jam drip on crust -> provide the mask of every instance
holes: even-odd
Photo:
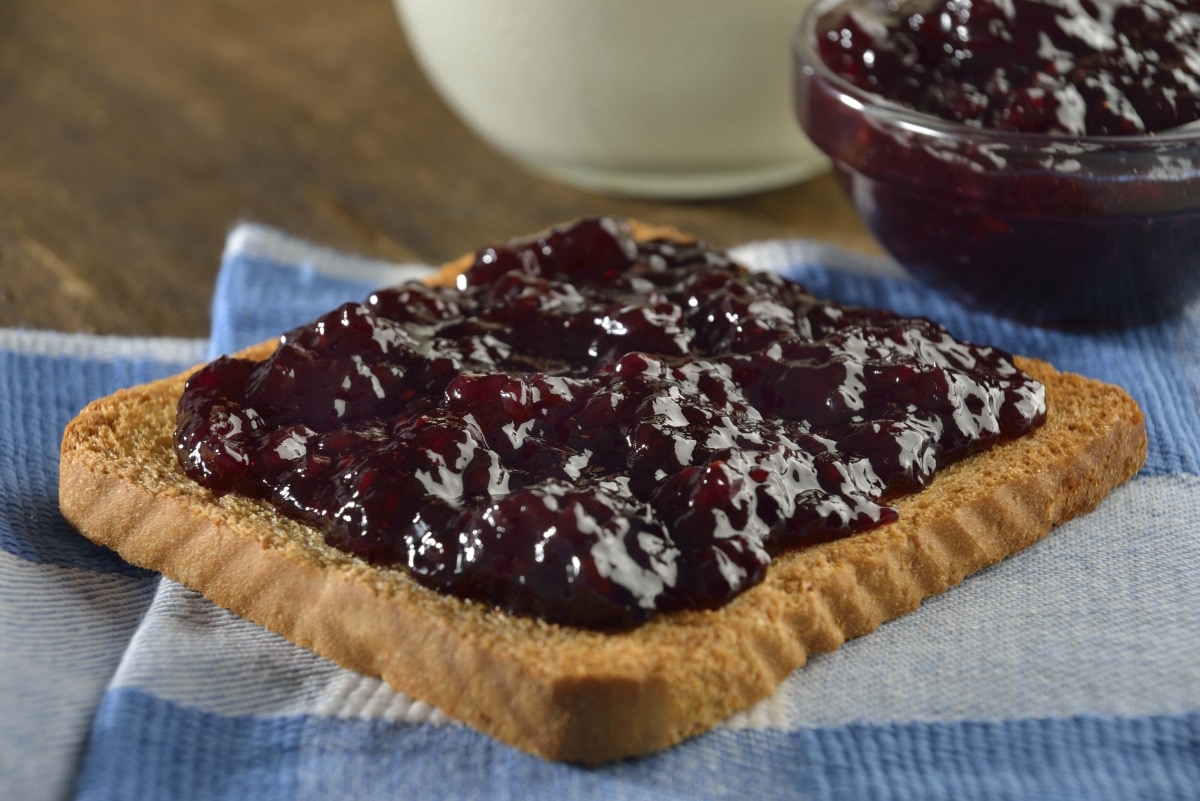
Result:
[[[233,492],[268,500],[284,513],[322,529],[329,543],[377,565],[402,567],[428,587],[557,623],[592,628],[633,627],[666,610],[719,607],[762,578],[774,554],[855,534],[896,518],[888,499],[921,489],[941,465],[1031,429],[1045,418],[1044,390],[996,349],[961,343],[930,321],[824,303],[777,274],[748,272],[705,245],[661,240],[639,243],[619,220],[591,218],[532,239],[482,250],[454,289],[407,284],[343,306],[286,336],[266,361],[220,358],[191,377],[179,403],[175,446],[185,473],[217,494]]]

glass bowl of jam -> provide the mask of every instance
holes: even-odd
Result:
[[[1200,2],[1187,0],[821,0],[804,16],[794,40],[796,113],[803,131],[833,160],[839,181],[881,244],[913,275],[978,307],[1031,322],[1071,327],[1134,324],[1176,314],[1200,292]]]

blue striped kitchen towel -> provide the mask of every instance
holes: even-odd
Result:
[[[212,341],[122,339],[0,329],[0,799],[575,799],[1200,799],[1200,306],[1159,325],[1091,334],[1034,329],[966,310],[906,279],[887,265],[809,242],[758,243],[738,249],[738,256],[760,268],[785,270],[825,297],[934,317],[961,335],[1126,386],[1147,412],[1151,451],[1145,468],[1092,514],[1063,526],[1046,540],[831,655],[818,656],[784,683],[775,695],[704,735],[658,755],[593,769],[550,763],[510,749],[367,677],[348,672],[86,542],[56,511],[57,452],[62,427],[87,400],[276,334],[375,287],[422,272],[332,253],[259,226],[241,226],[229,239],[216,293]]]

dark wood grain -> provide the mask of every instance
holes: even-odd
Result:
[[[719,245],[783,236],[817,237],[869,252],[878,250],[828,176],[789,189],[718,202],[678,203],[618,199],[573,190],[532,176],[483,145],[455,119],[428,86],[413,62],[389,0],[196,0],[171,4],[156,0],[3,0],[0,4],[0,325],[139,335],[204,336],[208,328],[208,303],[226,233],[241,220],[264,222],[334,247],[388,259],[439,262],[477,246],[585,214],[612,213],[677,225]]]

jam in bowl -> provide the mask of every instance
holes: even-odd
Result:
[[[822,0],[804,16],[794,41],[796,111],[803,131],[832,159],[843,187],[881,244],[912,274],[976,306],[1019,319],[1062,326],[1104,326],[1144,322],[1177,312],[1200,294],[1200,70],[1200,2],[1180,0],[1151,4],[1128,1],[1068,3],[1038,0]]]

